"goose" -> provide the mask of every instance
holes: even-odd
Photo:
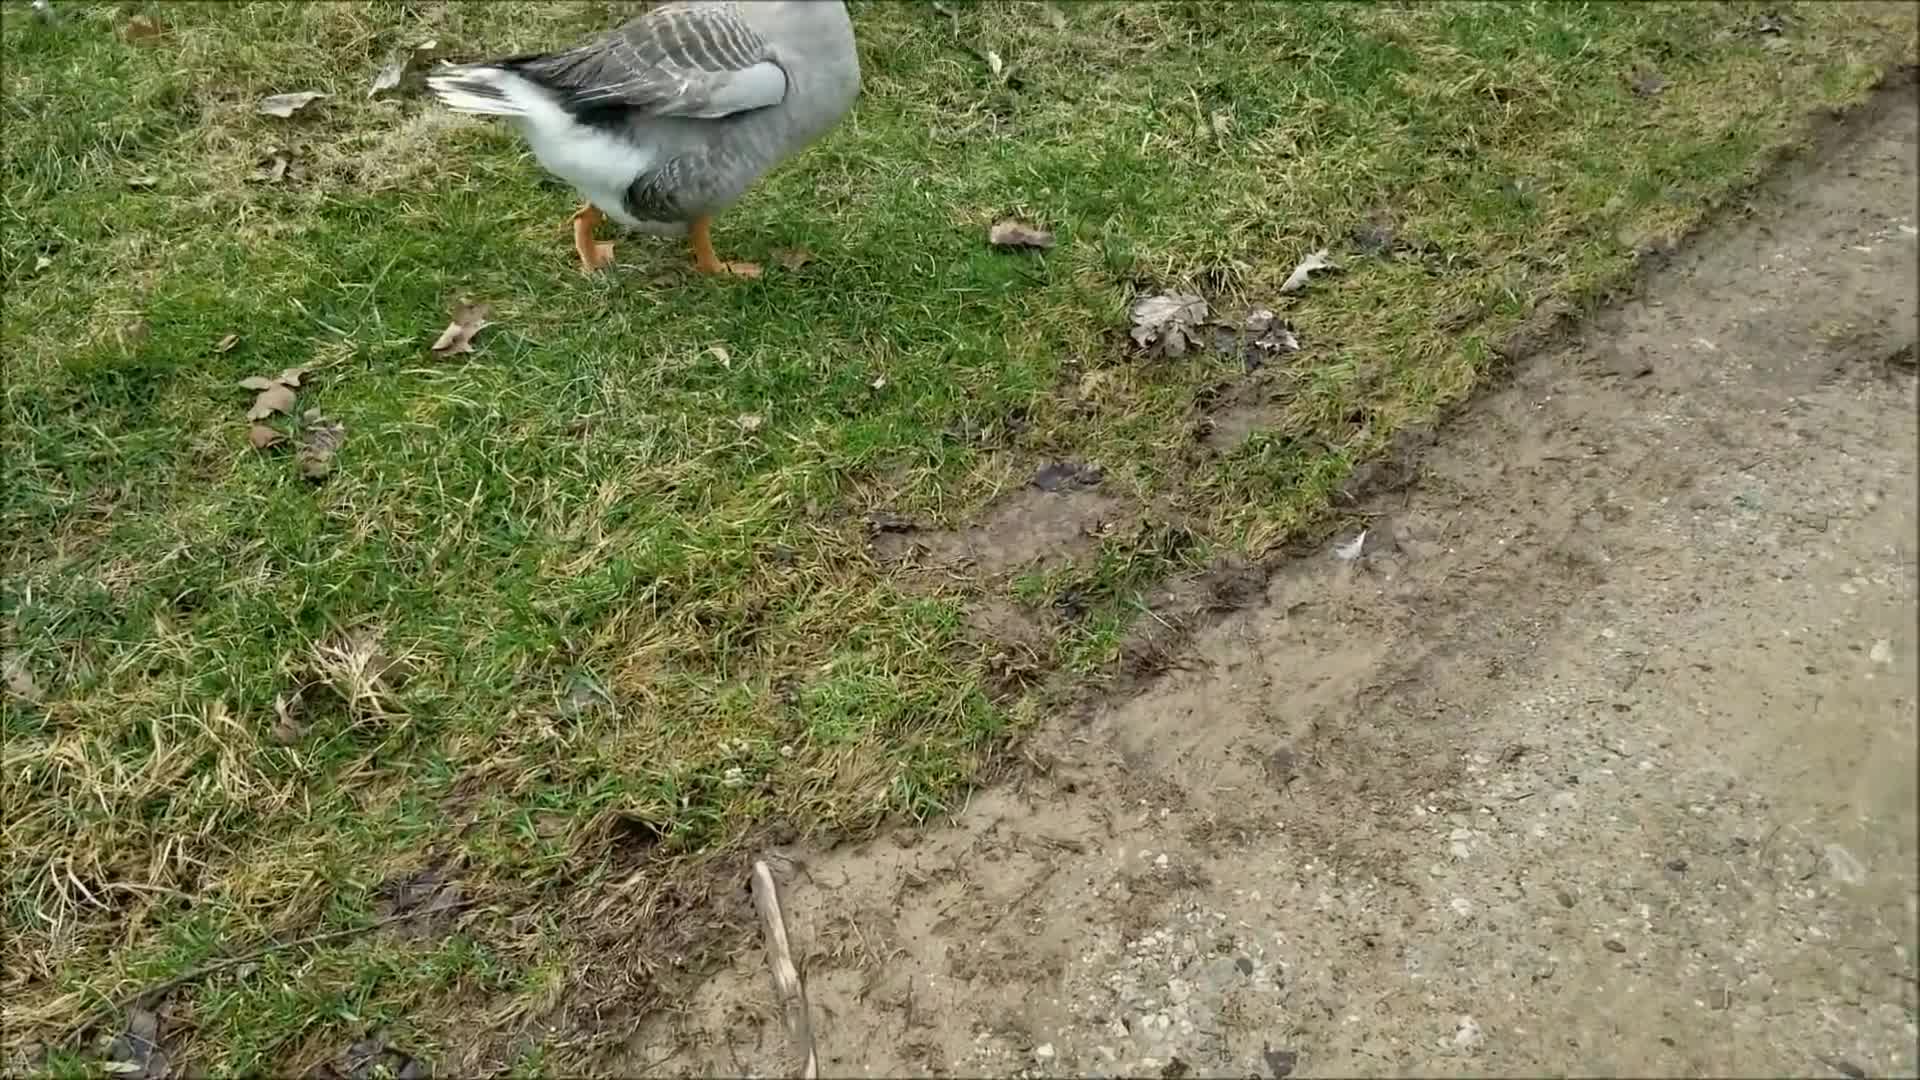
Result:
[[[714,215],[735,203],[757,179],[828,132],[847,114],[859,92],[860,73],[850,19],[843,0],[681,0],[655,7],[626,24],[563,51],[518,55],[483,63],[441,66],[427,78],[429,89],[452,111],[509,118],[545,169],[574,187],[584,202],[571,218],[575,249],[586,274],[612,265],[613,245],[595,240],[595,229],[607,218],[640,232],[688,237],[697,272],[756,278],[761,269],[753,263],[722,261],[714,252],[709,229]]]

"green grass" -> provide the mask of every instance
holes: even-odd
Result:
[[[391,49],[431,37],[459,58],[560,43],[637,9],[613,3],[84,4],[57,1],[52,25],[7,2],[0,255],[6,371],[0,439],[7,645],[0,987],[11,1066],[87,1072],[116,1023],[67,1039],[98,1007],[217,959],[373,922],[401,876],[439,865],[466,907],[445,932],[339,935],[185,981],[160,1008],[173,1062],[214,1072],[307,1070],[373,1030],[444,1071],[578,1072],[723,939],[737,851],[770,835],[838,833],[939,813],[1045,703],[995,683],[995,643],[972,616],[987,601],[1041,614],[1052,668],[1096,679],[1111,670],[1153,584],[1228,550],[1260,554],[1317,522],[1349,470],[1480,383],[1497,344],[1545,300],[1590,304],[1627,280],[1638,243],[1682,232],[1754,176],[1815,108],[1857,102],[1888,63],[1913,59],[1911,15],[1858,5],[1058,5],[1063,27],[1040,4],[856,6],[866,85],[854,117],[717,224],[723,256],[768,262],[796,247],[814,261],[753,283],[696,280],[672,243],[624,237],[619,273],[589,281],[576,273],[563,224],[574,203],[504,129],[442,115],[416,95],[369,103],[364,88]],[[872,556],[862,518],[874,508],[955,526],[1056,456],[1097,462],[1139,517],[1076,560],[936,580]],[[1346,266],[1284,303],[1304,351],[1258,374],[1277,403],[1257,434],[1216,457],[1196,452],[1202,402],[1248,375],[1232,356],[1143,361],[1125,349],[1126,305],[1142,289],[1198,288],[1225,312],[1272,301],[1296,259],[1324,245]],[[344,422],[349,436],[324,484],[302,480],[288,454],[248,448],[241,377],[311,366],[298,405]],[[426,348],[462,297],[494,306],[474,354],[440,358]],[[1057,248],[1024,257],[987,250],[985,226],[1012,212],[1055,228]],[[334,95],[289,121],[253,115],[258,97],[308,88]],[[1390,257],[1356,252],[1352,231],[1379,217],[1399,241]],[[284,184],[246,180],[275,147],[298,166]],[[1658,69],[1668,88],[1643,98],[1628,83],[1636,67]],[[143,12],[167,33],[131,43],[119,31]],[[1791,16],[1777,39],[1750,30],[1775,9]],[[990,48],[1008,64],[997,80],[973,51]]]

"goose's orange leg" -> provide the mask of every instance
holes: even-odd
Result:
[[[591,204],[587,202],[573,215],[572,222],[575,249],[581,261],[583,273],[590,273],[613,265],[613,244],[609,242],[595,242],[594,230],[604,219],[604,214]]]
[[[747,278],[758,278],[762,272],[761,266],[747,262],[724,262],[718,259],[711,244],[710,231],[711,217],[695,218],[689,225],[689,237],[693,251],[695,270],[709,274],[724,273]]]

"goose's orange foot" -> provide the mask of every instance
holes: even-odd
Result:
[[[594,241],[594,230],[604,218],[604,214],[591,204],[585,204],[571,217],[576,252],[580,259],[583,273],[592,273],[613,265],[614,257],[613,243]]]
[[[763,272],[760,265],[749,262],[726,262],[718,259],[713,249],[710,236],[710,217],[700,217],[689,224],[689,237],[693,251],[695,270],[707,274],[725,274],[746,278],[759,278]]]

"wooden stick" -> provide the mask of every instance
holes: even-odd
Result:
[[[777,885],[765,860],[756,860],[752,867],[751,888],[755,906],[761,918],[773,985],[783,1004],[785,1024],[789,1037],[804,1056],[799,1075],[804,1080],[814,1080],[818,1074],[817,1058],[804,984],[789,943],[786,921],[781,907]]]

